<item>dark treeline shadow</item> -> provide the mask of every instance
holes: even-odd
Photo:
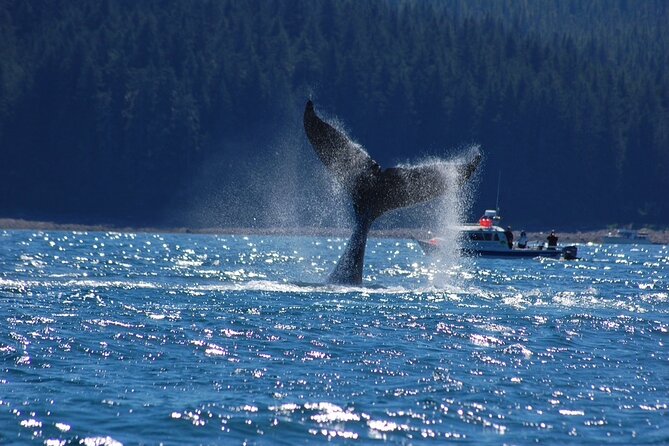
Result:
[[[664,0],[632,1],[394,1],[181,1],[1,1],[0,5],[0,215],[6,217],[145,225],[316,225],[345,223],[346,208],[314,162],[301,127],[301,112],[307,97],[343,125],[384,167],[410,159],[445,156],[464,144],[480,143],[487,159],[473,213],[495,204],[498,172],[502,172],[501,204],[505,215],[530,227],[555,226],[577,228],[615,223],[664,224],[668,219],[669,149],[669,8]]]

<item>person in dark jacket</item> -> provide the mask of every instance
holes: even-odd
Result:
[[[547,238],[548,244],[548,249],[556,249],[557,245],[558,238],[555,234],[554,230],[551,232]]]
[[[513,244],[513,237],[514,239],[513,233],[510,226],[507,226],[507,228],[504,232],[506,237],[509,249],[511,249]]]

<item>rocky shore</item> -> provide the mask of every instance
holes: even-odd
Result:
[[[234,227],[224,228],[150,227],[131,227],[107,225],[91,225],[34,221],[15,219],[0,219],[0,230],[16,229],[21,230],[54,231],[119,232],[131,232],[214,234],[257,235],[316,236],[347,237],[351,234],[349,229],[305,227],[301,228],[250,228]],[[560,243],[599,243],[612,229],[574,231],[561,231],[556,228]],[[370,236],[385,238],[428,238],[435,236],[425,229],[410,229],[371,230]],[[652,242],[659,244],[669,244],[669,228],[661,230],[651,229],[644,230]],[[530,241],[544,241],[551,230],[526,233]],[[513,231],[518,238],[518,231]]]

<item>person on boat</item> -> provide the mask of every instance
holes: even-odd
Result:
[[[507,228],[504,232],[504,233],[506,237],[509,249],[512,249],[513,241],[513,237],[514,239],[513,233],[511,229],[511,226],[507,226]]]
[[[557,245],[558,238],[555,234],[554,230],[551,232],[547,238],[548,244],[548,249],[556,249]]]
[[[527,247],[528,239],[528,238],[525,231],[521,231],[520,236],[517,243],[517,248],[524,249]]]

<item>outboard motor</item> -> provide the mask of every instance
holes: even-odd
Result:
[[[567,246],[562,249],[562,255],[565,260],[573,260],[577,259],[577,247],[572,245],[573,246]]]

